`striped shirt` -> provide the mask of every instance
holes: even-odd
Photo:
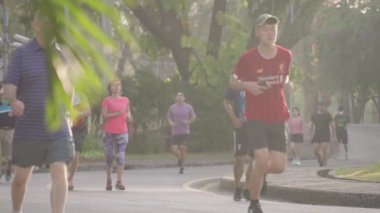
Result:
[[[68,124],[66,121],[59,130],[54,132],[48,130],[48,128],[45,116],[47,98],[49,94],[50,85],[49,76],[47,68],[47,58],[44,50],[37,42],[35,38],[33,40],[16,50],[11,61],[10,66],[5,78],[5,84],[11,84],[17,86],[17,98],[23,102],[25,106],[24,114],[17,119],[14,135],[14,140],[29,140],[33,141],[48,140],[55,140],[64,137],[71,137],[71,132]]]

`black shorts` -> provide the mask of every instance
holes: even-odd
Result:
[[[179,135],[172,135],[172,138],[171,145],[187,145],[189,138],[189,134],[181,134]]]
[[[69,163],[73,159],[74,155],[74,144],[71,138],[63,138],[55,140],[34,141],[18,140],[14,140],[12,146],[13,144],[12,155],[12,163],[18,166],[23,167],[38,166],[40,167],[44,164],[50,165],[51,163],[58,162],[62,162]]]
[[[303,138],[303,134],[299,133],[297,134],[291,134],[290,141],[296,143],[302,143],[304,139]]]
[[[237,128],[235,129],[233,134],[234,144],[234,156],[243,156],[248,154],[248,142],[247,133],[245,125],[241,128]]]
[[[312,143],[319,143],[326,142],[330,142],[330,132],[318,132],[320,133],[315,133],[312,139]]]
[[[285,123],[273,124],[268,124],[258,121],[247,121],[247,128],[248,144],[249,148],[255,150],[263,148],[267,148],[272,151],[276,151],[286,153],[286,144],[285,127]]]
[[[87,133],[84,131],[72,130],[74,143],[75,143],[75,151],[80,153],[81,152],[82,152],[85,139]]]
[[[347,130],[337,130],[337,137],[338,143],[340,143],[347,144],[348,142],[348,135]]]

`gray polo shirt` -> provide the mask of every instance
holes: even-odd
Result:
[[[49,140],[55,140],[64,137],[71,137],[70,129],[66,121],[59,130],[54,132],[49,131],[47,125],[45,117],[46,105],[46,101],[49,94],[50,85],[49,76],[46,63],[47,59],[44,49],[37,43],[36,39],[33,40],[16,50],[10,64],[9,70],[6,74],[4,83],[17,86],[17,98],[23,102],[25,106],[24,114],[17,119],[14,135],[14,140],[28,140],[32,141]]]

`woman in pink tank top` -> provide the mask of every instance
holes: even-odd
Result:
[[[121,84],[120,80],[112,80],[108,86],[108,90],[110,95],[103,100],[102,105],[103,129],[104,133],[103,140],[103,144],[106,161],[106,173],[107,175],[106,190],[111,191],[112,189],[112,175],[111,177],[113,163],[114,159],[116,160],[117,176],[117,181],[115,187],[118,190],[126,190],[122,180],[124,170],[125,158],[125,153],[128,142],[128,131],[127,120],[131,122],[132,118],[130,110],[129,99],[120,95],[121,93]]]

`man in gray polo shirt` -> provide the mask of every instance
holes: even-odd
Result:
[[[11,188],[13,212],[21,212],[28,181],[30,179],[34,166],[40,166],[46,163],[49,167],[52,181],[50,204],[53,213],[64,213],[68,188],[66,163],[72,159],[74,154],[74,147],[70,128],[68,122],[64,122],[58,130],[54,131],[50,130],[45,118],[46,104],[51,86],[48,67],[45,47],[51,43],[46,42],[44,35],[48,20],[38,11],[34,16],[32,22],[32,27],[35,33],[35,38],[30,42],[16,50],[10,64],[9,70],[6,75],[4,89],[4,99],[11,104],[12,112],[17,118],[13,142],[12,161],[15,166],[15,174]]]

